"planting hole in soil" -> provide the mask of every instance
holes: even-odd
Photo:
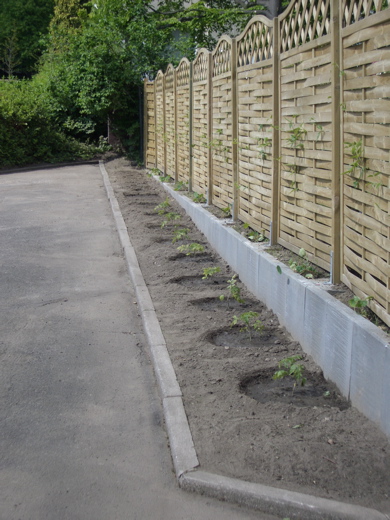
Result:
[[[190,276],[185,276],[174,278],[169,281],[171,283],[178,284],[187,287],[205,287],[203,286],[212,287],[222,287],[226,286],[227,278],[215,278],[204,279],[199,275],[188,275]]]
[[[227,310],[231,310],[248,309],[252,307],[257,302],[251,301],[245,301],[244,303],[240,303],[232,298],[220,300],[219,297],[207,297],[202,299],[192,300],[191,299],[190,303],[198,308],[203,311],[212,311],[217,308]]]
[[[345,410],[350,406],[349,402],[339,395],[334,385],[325,381],[321,374],[306,373],[307,380],[304,386],[297,385],[294,387],[293,380],[289,377],[279,380],[272,379],[275,370],[267,369],[255,375],[252,375],[244,379],[240,384],[240,390],[245,394],[263,404],[267,403],[277,402],[302,407],[315,407],[338,408],[340,411]]]
[[[209,263],[213,262],[213,256],[209,253],[199,253],[191,255],[186,255],[183,253],[178,254],[167,257],[169,261],[177,262],[175,261],[184,262],[194,262],[198,263],[203,262],[209,262]]]
[[[282,343],[286,340],[284,334],[280,331],[273,329],[265,329],[260,333],[255,331],[251,332],[251,338],[247,332],[241,331],[240,327],[235,326],[228,328],[215,330],[206,334],[205,339],[214,345],[223,347],[238,348],[252,348],[265,353],[271,352],[274,353],[279,353],[287,351],[287,347]]]

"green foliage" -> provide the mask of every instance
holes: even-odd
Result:
[[[51,163],[79,159],[91,158],[97,150],[94,146],[79,143],[65,134],[55,119],[55,112],[49,96],[44,85],[36,80],[12,80],[10,81],[0,81],[0,167],[8,167],[45,162]]]
[[[30,77],[36,70],[38,60],[44,49],[44,37],[47,36],[50,20],[53,14],[55,0],[1,0],[0,5],[0,79],[4,74],[8,77],[15,76],[20,77]]]
[[[187,256],[194,255],[205,252],[205,247],[202,245],[198,243],[192,243],[190,244],[186,244],[178,247],[177,249],[180,253],[184,253]]]
[[[305,249],[301,248],[298,254],[302,260],[295,260],[291,259],[289,262],[289,266],[293,271],[298,273],[306,278],[310,279],[318,277],[318,270],[311,264],[307,258],[307,255]]]
[[[241,328],[240,329],[241,332],[247,332],[249,336],[250,341],[252,341],[252,328],[256,332],[260,333],[263,331],[264,327],[263,323],[258,319],[259,314],[253,311],[249,311],[243,313],[238,316],[234,315],[232,320],[231,327],[238,324]]]
[[[366,179],[380,176],[380,172],[373,172],[369,174],[366,166],[364,154],[364,147],[362,139],[357,140],[359,141],[344,143],[351,156],[352,161],[349,168],[343,172],[343,175],[349,175],[353,180],[353,187],[357,189],[361,189],[361,182],[378,189],[382,186],[382,182],[375,182],[369,181]]]
[[[294,355],[287,358],[282,359],[278,364],[279,370],[274,373],[273,378],[275,380],[282,379],[286,377],[290,377],[294,379],[293,389],[293,393],[296,386],[304,386],[306,383],[306,379],[303,375],[305,368],[302,364],[299,364],[296,362],[302,359],[302,355]]]
[[[348,301],[349,306],[354,309],[357,313],[365,317],[369,316],[368,315],[369,308],[368,307],[370,301],[374,299],[370,296],[366,298],[361,298],[356,295]]]
[[[229,301],[231,297],[239,303],[245,303],[244,299],[241,298],[241,290],[239,286],[237,284],[238,280],[237,279],[237,274],[233,275],[231,279],[229,279],[227,283],[228,283],[227,287],[228,293],[227,300],[229,305]],[[221,301],[225,300],[225,295],[221,294],[219,298]]]
[[[198,194],[200,193],[193,192],[192,195],[192,200],[197,203],[205,203],[206,201],[206,199],[203,194]]]
[[[188,188],[187,183],[183,181],[178,181],[174,186],[174,191],[186,191]]]
[[[212,276],[220,272],[221,270],[222,269],[218,266],[214,267],[203,268],[203,274],[202,279],[207,279]]]
[[[169,212],[164,214],[164,219],[161,225],[161,228],[163,228],[171,222],[177,220],[178,220],[181,218],[180,214],[178,214],[174,212]]]
[[[189,228],[179,228],[175,230],[174,230],[172,242],[173,244],[179,241],[186,239],[190,230]]]
[[[245,235],[246,237],[247,238],[253,242],[262,242],[266,240],[266,237],[264,231],[260,233],[250,228],[249,224],[244,222],[243,226],[247,231]]]
[[[160,215],[162,215],[166,213],[168,208],[170,208],[171,204],[169,199],[168,196],[165,200],[158,205],[154,207],[154,211],[155,211]]]

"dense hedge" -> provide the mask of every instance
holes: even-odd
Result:
[[[91,157],[95,151],[94,147],[80,143],[73,138],[66,135],[56,122],[55,109],[43,85],[31,80],[0,80],[0,168],[45,162],[51,163]]]

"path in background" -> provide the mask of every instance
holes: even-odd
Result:
[[[132,287],[127,274],[114,223],[98,166],[88,165],[0,175],[0,382],[0,520],[220,520],[249,520],[274,518],[178,490],[174,477],[167,440],[162,424],[162,411],[145,345]]]

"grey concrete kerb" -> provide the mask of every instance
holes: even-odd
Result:
[[[219,499],[232,502],[264,512],[301,520],[389,520],[388,516],[374,510],[340,502],[238,480],[202,471],[199,467],[199,463],[183,404],[182,395],[150,295],[142,275],[134,249],[130,241],[125,224],[102,160],[100,166],[108,198],[110,202],[130,276],[135,288],[136,296],[163,404],[164,416],[176,475],[179,485],[185,490],[195,492]]]

